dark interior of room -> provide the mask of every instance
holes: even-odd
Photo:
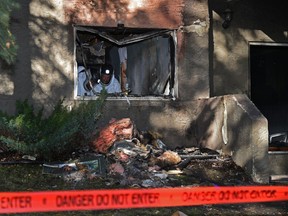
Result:
[[[278,44],[268,44],[250,45],[250,62],[251,84],[251,99],[253,102],[267,119],[269,128],[269,134],[271,135],[288,131],[288,68],[288,44]]]

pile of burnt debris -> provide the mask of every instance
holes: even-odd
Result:
[[[113,120],[104,128],[100,132],[91,143],[93,154],[91,150],[82,155],[79,159],[63,163],[55,163],[43,164],[43,173],[61,175],[67,180],[72,181],[79,181],[84,179],[99,178],[105,179],[107,186],[119,185],[125,187],[159,187],[200,184],[203,185],[229,185],[250,184],[252,181],[242,168],[236,165],[230,157],[220,154],[216,151],[194,147],[170,150],[161,140],[161,136],[157,132],[149,131],[138,131],[130,118],[125,118],[118,120]]]

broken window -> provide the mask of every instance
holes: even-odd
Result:
[[[113,96],[145,97],[149,96],[167,98],[175,98],[175,78],[176,64],[175,59],[176,35],[174,30],[160,29],[144,29],[128,28],[120,25],[114,28],[105,27],[75,26],[75,51],[76,55],[75,88],[75,94],[77,98],[97,96],[104,87],[111,96]]]

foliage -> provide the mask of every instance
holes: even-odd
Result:
[[[10,19],[11,12],[16,9],[20,9],[20,5],[14,0],[1,0],[0,3],[0,58],[4,60],[6,63],[10,65],[14,63],[16,59],[17,51],[18,47],[16,43],[15,42],[15,38],[12,34],[9,29]]]
[[[51,160],[62,159],[67,156],[80,147],[87,144],[94,132],[97,124],[97,120],[100,118],[106,97],[106,93],[102,92],[98,99],[82,103],[77,107],[69,111],[66,106],[63,105],[63,100],[60,100],[49,117],[43,118],[43,108],[37,112],[34,110],[33,106],[29,105],[28,101],[20,102],[18,101],[16,105],[17,113],[15,116],[9,116],[4,114],[0,114],[0,142],[6,145],[9,149],[18,151],[20,153],[25,154],[36,155],[40,158],[50,161]]]

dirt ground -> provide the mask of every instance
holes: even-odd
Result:
[[[129,186],[120,184],[110,179],[101,178],[83,179],[79,181],[68,181],[58,176],[43,174],[43,167],[41,163],[20,163],[22,156],[17,154],[2,154],[0,156],[1,165],[0,166],[0,185],[1,191],[28,191],[51,190],[71,190],[100,189],[129,188]],[[140,215],[142,216],[147,215],[181,215],[181,213],[188,215],[288,215],[288,202],[274,202],[272,203],[253,203],[221,205],[211,205],[184,207],[162,208],[129,209],[123,210],[88,211],[70,212],[34,213],[20,214],[22,215],[100,215],[104,216],[109,215],[119,216]],[[199,159],[191,160],[180,175],[175,175],[169,176],[165,184],[170,187],[187,186],[229,186],[258,185],[238,166],[228,158],[211,158],[209,159]],[[274,185],[288,185],[287,183],[270,183]]]

